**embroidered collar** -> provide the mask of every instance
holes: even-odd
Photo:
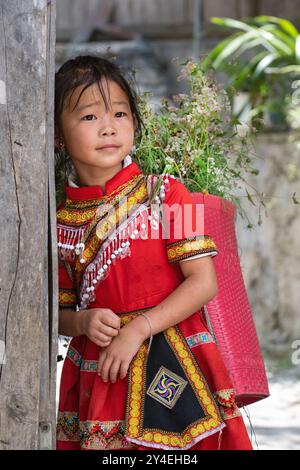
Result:
[[[100,185],[87,186],[83,186],[79,187],[70,179],[68,179],[68,183],[65,184],[65,191],[66,195],[69,200],[83,200],[90,199],[99,198],[105,195],[108,195],[118,188],[120,186],[128,181],[133,177],[141,174],[141,171],[138,166],[135,162],[132,162],[126,166],[124,165],[122,169],[115,175],[111,179],[106,182],[105,189],[104,193]]]
[[[72,270],[74,268],[74,281],[78,295],[79,309],[86,308],[89,303],[95,300],[94,292],[98,284],[108,276],[113,260],[120,259],[130,255],[130,244],[135,238],[148,239],[148,220],[153,230],[159,229],[159,214],[152,210],[150,203],[152,191],[157,181],[156,175],[143,175],[136,163],[131,162],[106,183],[107,194],[103,194],[100,186],[71,187],[66,185],[67,198],[57,212],[57,233],[59,256],[66,266],[70,263],[70,276],[73,277]],[[165,197],[165,191],[169,190],[170,183],[166,174],[160,188],[160,197],[156,195],[156,203]],[[149,209],[151,209],[151,214],[149,217]]]

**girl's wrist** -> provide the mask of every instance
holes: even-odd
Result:
[[[78,312],[77,313],[77,326],[79,331],[81,335],[85,335],[86,333],[86,318],[88,310],[82,310]]]
[[[152,332],[150,330],[149,325],[146,319],[141,315],[140,315],[135,318],[123,328],[127,327],[134,330],[135,334],[137,334],[140,338],[142,342],[143,342],[149,338],[150,338]]]

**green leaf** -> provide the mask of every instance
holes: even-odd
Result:
[[[266,70],[268,66],[278,58],[278,55],[274,54],[268,54],[259,62],[253,73],[253,78],[257,78],[260,75]]]
[[[290,36],[294,38],[296,38],[297,37],[299,33],[294,24],[289,21],[285,19],[272,16],[267,16],[261,15],[256,17],[253,19],[259,23],[273,23],[277,24]]]
[[[300,72],[300,65],[287,65],[289,66],[279,67],[268,67],[265,71],[266,73],[271,74],[286,74],[295,73],[299,74]]]
[[[256,47],[261,45],[261,42],[259,38],[255,37],[254,39],[250,40],[251,41],[245,43],[245,45],[242,45],[238,52],[239,57],[243,52],[244,52],[249,49],[253,49]]]
[[[290,47],[285,44],[282,40],[275,37],[274,34],[269,31],[267,31],[262,28],[257,28],[256,30],[258,38],[260,36],[262,40],[262,44],[263,44],[265,48],[270,49],[270,47],[275,50],[282,52],[284,54],[290,55],[291,52]]]
[[[295,57],[297,62],[300,63],[300,36],[298,31],[294,25],[289,21],[284,19],[271,16],[262,15],[251,19],[251,21],[241,21],[229,18],[221,18],[215,17],[210,19],[213,23],[224,27],[242,30],[240,34],[231,37],[222,42],[219,49],[214,48],[214,57],[218,56],[222,53],[221,59],[218,59],[215,64],[216,68],[219,67],[222,60],[227,60],[230,54],[237,53],[240,55],[243,51],[251,48],[247,41],[250,37],[244,35],[253,32],[252,40],[257,42],[251,46],[253,47],[260,45],[266,49],[271,53],[275,53],[279,54],[285,59]],[[241,38],[231,46],[232,42],[237,37]],[[239,44],[238,51],[236,48]],[[256,23],[259,27],[255,26]]]
[[[270,32],[274,35],[289,47],[291,56],[294,52],[295,44],[295,38],[292,38],[285,33],[283,32],[274,25],[266,25],[261,28],[263,29]]]
[[[252,32],[257,38],[261,38],[262,45],[266,48],[272,52],[277,49],[278,50],[285,54],[291,54],[291,48],[280,38],[276,38],[276,36],[269,31],[263,29],[263,27],[259,27],[253,26],[244,22],[228,18],[211,18],[212,22],[221,26],[237,29],[240,29],[245,32],[241,34],[243,36],[248,33]]]
[[[234,37],[240,36],[241,32],[238,32],[222,41],[214,47],[206,57],[201,63],[205,70],[206,68],[210,66],[215,59],[225,47],[227,44],[231,42]]]
[[[250,39],[253,39],[253,32],[251,31],[247,33],[241,33],[235,38],[226,45],[217,56],[213,64],[215,68],[219,68],[222,63],[223,62],[228,60],[230,56],[239,51],[239,50],[243,45],[243,51],[250,47],[249,44]]]
[[[227,28],[240,29],[243,31],[248,32],[246,31],[251,31],[252,27],[243,22],[230,18],[211,17],[210,20],[213,23],[217,25],[222,26]]]
[[[295,54],[297,62],[300,62],[300,35],[298,35],[295,41]]]
[[[232,85],[235,89],[240,89],[245,81],[247,81],[248,85],[254,81],[255,77],[253,76],[255,68],[256,67],[258,62],[262,60],[268,53],[264,51],[255,56],[251,59],[247,66],[244,67],[235,74],[231,75],[231,79],[229,82],[229,86]],[[251,77],[250,79],[249,81],[249,77]]]

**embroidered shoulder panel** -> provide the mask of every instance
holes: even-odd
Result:
[[[135,175],[129,182],[125,183],[110,194],[97,199],[82,201],[67,200],[64,206],[57,213],[57,223],[59,256],[72,267],[74,281],[79,301],[79,308],[86,308],[89,302],[94,300],[94,292],[99,282],[105,279],[109,272],[110,266],[118,258],[123,258],[131,253],[128,238],[133,237],[138,226],[145,225],[148,215],[147,203],[148,199],[146,180],[145,175]]]
[[[86,223],[93,219],[97,211],[100,212],[100,207],[103,207],[103,212],[106,213],[108,208],[117,204],[119,200],[128,194],[130,194],[134,187],[144,180],[144,175],[135,175],[131,180],[125,183],[108,195],[105,195],[99,198],[84,200],[74,200],[66,199],[65,204],[57,212],[57,224],[70,225],[77,227]]]
[[[154,231],[158,230],[161,210],[157,211],[170,187],[169,174],[158,176],[138,174],[134,176],[127,182],[120,186],[113,192],[98,199],[92,199],[81,201],[67,199],[64,204],[57,212],[57,227],[58,249],[59,256],[70,268],[78,301],[79,309],[86,308],[95,298],[95,291],[99,283],[106,279],[110,271],[110,267],[119,259],[130,256],[131,252],[130,247],[132,240],[140,238],[144,240],[148,238],[148,229],[149,223]],[[149,208],[151,213],[149,217]]]

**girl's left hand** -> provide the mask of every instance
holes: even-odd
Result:
[[[136,354],[143,343],[145,338],[134,329],[130,328],[130,324],[123,327],[108,347],[102,349],[99,356],[97,372],[101,376],[103,381],[107,382],[109,379],[112,383],[116,382],[119,371],[121,380],[126,377],[131,361]]]

